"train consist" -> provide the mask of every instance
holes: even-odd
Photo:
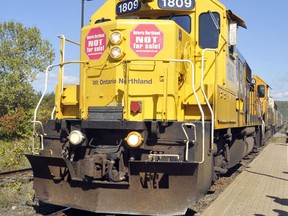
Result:
[[[41,99],[36,109],[33,124],[35,133],[34,154],[27,155],[34,171],[34,187],[38,198],[44,202],[103,213],[160,215],[184,214],[188,208],[207,192],[217,175],[226,172],[254,149],[257,150],[262,144],[265,137],[270,136],[281,124],[282,118],[275,109],[274,103],[269,96],[269,86],[259,76],[253,76],[249,65],[236,48],[237,42],[237,29],[241,27],[246,28],[245,22],[217,0],[107,0],[105,4],[91,16],[90,24],[82,28],[81,37],[81,56],[79,61],[64,62],[65,41],[73,42],[62,35],[59,77],[55,95],[55,108],[49,121],[44,124],[36,120]],[[80,78],[79,85],[63,85],[64,64],[80,63]],[[47,75],[49,70],[57,64],[47,67]]]
[[[270,89],[269,85],[258,76],[254,74],[253,79],[253,84],[254,82],[258,93],[258,97],[261,104],[262,110],[261,109],[263,124],[262,129],[263,127],[263,137],[267,139],[268,138],[270,137],[278,130],[284,125],[284,118],[282,115],[278,110],[277,105],[272,97],[270,97]]]

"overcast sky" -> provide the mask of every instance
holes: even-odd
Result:
[[[288,41],[287,14],[288,0],[280,0],[276,1],[264,0],[259,1],[247,0],[219,0],[223,3],[236,14],[245,20],[248,29],[239,28],[238,48],[249,64],[254,74],[258,75],[268,82],[272,89],[272,95],[275,100],[288,100]],[[41,31],[43,38],[48,40],[53,44],[56,54],[55,64],[59,61],[59,40],[56,35],[63,34],[69,38],[78,42],[80,41],[80,23],[81,0],[36,0],[14,1],[1,1],[0,12],[0,21],[11,21],[20,22],[29,27],[37,26]],[[85,1],[85,23],[88,23],[90,15],[106,1],[104,0],[95,0],[93,1]],[[71,45],[67,45],[66,60],[73,60],[79,59],[79,48],[75,47]],[[77,67],[66,67],[66,78],[70,83],[77,82],[74,76],[79,73]],[[52,92],[56,81],[57,68],[51,72],[50,81]],[[43,87],[43,83],[42,74],[37,82],[34,83],[34,87],[40,91]]]

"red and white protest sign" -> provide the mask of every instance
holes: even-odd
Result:
[[[153,57],[162,50],[163,46],[163,33],[156,25],[152,24],[140,24],[137,26],[131,31],[130,36],[130,48],[140,57]]]
[[[85,52],[90,60],[95,60],[100,59],[102,55],[106,49],[107,46],[106,41],[106,35],[104,31],[99,27],[95,27],[97,28],[92,28],[88,33],[85,39]]]

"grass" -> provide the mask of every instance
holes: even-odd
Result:
[[[30,152],[30,141],[28,140],[18,140],[14,141],[10,141],[12,142],[4,141],[0,141],[0,172],[12,170],[21,168],[28,167],[30,166],[29,162],[25,156],[24,154]]]
[[[25,205],[26,203],[27,202],[32,200],[34,195],[34,192],[31,185],[32,183],[12,182],[7,182],[9,183],[2,183],[0,187],[0,209],[6,208],[10,208],[14,205]]]
[[[9,141],[11,142],[0,140],[0,172],[13,170],[31,166],[27,158],[26,158],[24,154],[30,152],[30,140],[21,140]],[[34,192],[30,184],[20,182],[12,179],[11,182],[0,182],[0,209],[10,208],[16,204],[26,205],[24,204],[33,198]]]

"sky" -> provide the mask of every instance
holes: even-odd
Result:
[[[245,20],[248,29],[239,28],[238,33],[238,48],[248,63],[253,73],[258,75],[266,81],[272,89],[271,94],[274,100],[288,101],[288,30],[287,17],[288,0],[279,0],[274,2],[270,0],[219,0],[229,9]],[[63,34],[68,38],[77,42],[80,42],[81,12],[81,0],[29,0],[21,1],[1,0],[0,11],[0,22],[11,21],[20,22],[27,27],[35,27],[39,28],[42,34],[42,38],[50,41],[55,49],[56,57],[54,63],[59,63],[59,53],[60,41],[56,35]],[[88,24],[89,18],[106,0],[85,1],[85,24]],[[65,76],[66,84],[79,82],[77,78],[79,69],[78,66],[67,66],[65,69]],[[66,60],[79,60],[79,48],[67,43],[66,48]],[[57,68],[50,72],[49,81],[49,91],[53,91],[57,80]],[[43,88],[43,80],[44,74],[39,74],[37,80],[33,84],[34,88],[40,92]]]

